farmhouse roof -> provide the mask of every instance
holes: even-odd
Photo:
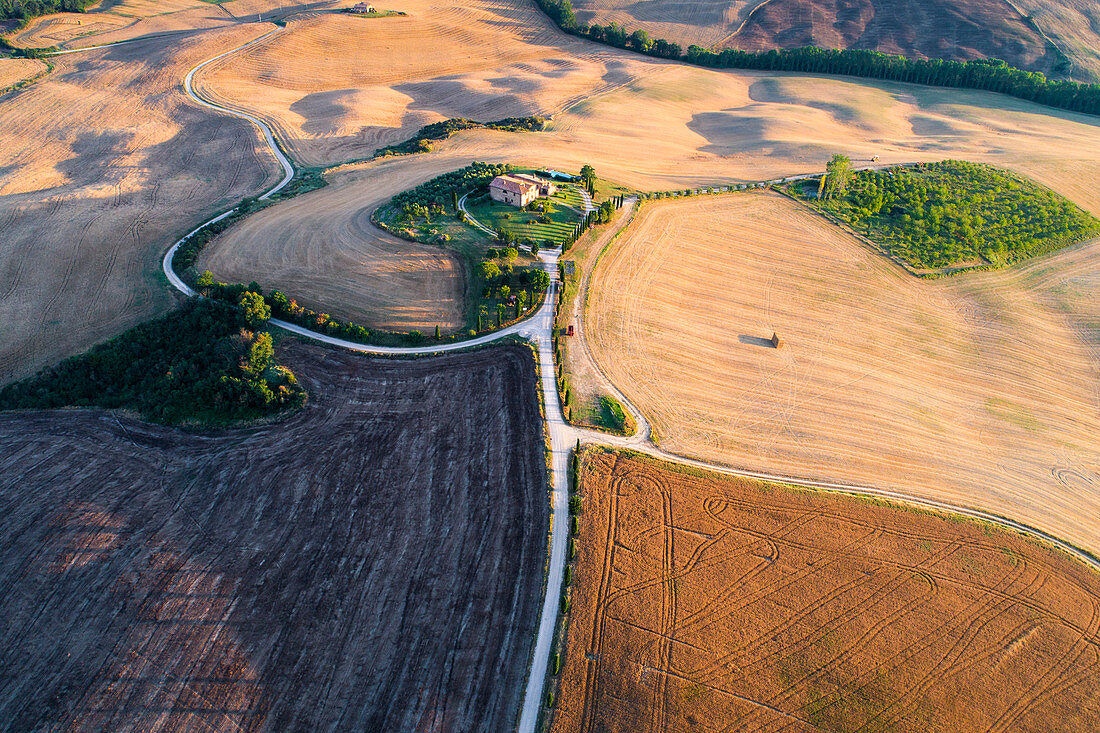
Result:
[[[505,191],[522,195],[536,186],[533,183],[507,175],[495,177],[490,184],[490,188],[498,188]]]

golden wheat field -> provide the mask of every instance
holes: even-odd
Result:
[[[832,494],[807,492],[690,469],[630,453],[588,449],[579,474],[585,509],[578,518],[572,604],[551,729],[563,733],[689,731],[903,731],[917,733],[972,731],[1093,732],[1100,723],[1100,575],[1055,550],[990,525]]]
[[[799,75],[715,71],[655,60],[571,38],[555,30],[533,4],[518,0],[446,1],[435,4],[414,0],[401,6],[407,17],[357,18],[331,12],[336,3],[287,6],[276,11],[290,22],[267,41],[206,68],[196,81],[205,94],[267,118],[298,164],[333,164],[369,155],[377,146],[403,139],[424,123],[460,114],[485,119],[524,114],[552,115],[548,132],[518,135],[469,130],[437,146],[437,152],[387,163],[387,178],[375,184],[369,174],[332,178],[339,193],[311,195],[327,214],[310,231],[309,241],[263,253],[260,240],[236,242],[227,234],[209,256],[226,277],[273,282],[322,310],[364,316],[369,325],[450,322],[462,307],[452,299],[463,291],[450,256],[387,240],[363,224],[363,209],[410,185],[427,169],[440,172],[476,160],[508,161],[573,169],[591,162],[603,177],[645,190],[756,180],[819,170],[833,152],[846,152],[859,162],[904,162],[958,157],[1001,164],[1035,176],[1092,211],[1100,211],[1100,192],[1089,182],[1100,174],[1100,130],[1094,118],[1051,110],[997,95]],[[250,12],[274,12],[272,4],[240,0],[220,6],[181,4],[166,15],[142,17],[125,34],[146,36],[155,23],[200,23],[191,16],[223,11],[232,28],[205,30],[57,59],[58,71],[0,105],[0,208],[8,241],[29,242],[50,255],[31,298],[0,300],[0,309],[18,325],[0,344],[0,377],[8,379],[118,331],[163,307],[168,297],[152,284],[161,249],[216,203],[255,193],[272,172],[270,157],[255,147],[255,129],[185,103],[178,84],[189,67],[275,27],[251,22]],[[115,262],[99,250],[129,226],[143,232],[149,221],[164,221],[165,227],[137,237],[138,246],[119,249],[146,278],[136,312],[116,315],[129,306],[128,285],[84,309],[73,283],[100,293],[101,268]],[[158,196],[124,212],[111,205],[118,177]],[[294,219],[302,206],[289,201],[233,232],[268,233],[261,223]],[[66,207],[54,221],[36,214],[62,196]],[[69,169],[84,177],[77,193],[62,189]],[[89,336],[76,342],[56,334],[76,326]],[[196,130],[197,138],[173,136],[177,125]],[[92,35],[79,43],[97,43],[122,36]],[[24,243],[0,258],[14,262]],[[176,179],[186,188],[166,198]],[[60,312],[62,302],[74,303],[73,313]],[[343,277],[331,277],[335,266],[346,267]],[[165,155],[174,162],[151,171]]]
[[[32,86],[0,100],[0,324],[0,381],[5,382],[42,368],[166,310],[173,300],[160,278],[160,257],[172,241],[215,211],[259,190],[275,173],[275,163],[253,127],[236,119],[211,115],[185,102],[177,87],[187,68],[220,49],[232,48],[258,34],[254,25],[204,35],[202,42],[178,41],[169,46],[150,41],[53,59],[56,70]]]
[[[808,209],[775,193],[744,193],[644,205],[633,224],[596,268],[586,321],[590,346],[604,373],[648,416],[661,446],[671,452],[761,471],[894,488],[999,512],[1054,533],[1095,552],[1100,550],[1100,389],[1100,305],[1095,297],[1100,270],[1100,239],[1009,270],[930,281],[914,278]],[[786,344],[778,350],[765,341],[777,332]]]

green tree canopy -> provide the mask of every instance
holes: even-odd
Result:
[[[262,326],[271,318],[271,311],[261,294],[247,290],[239,296],[238,304],[242,318],[247,325],[254,328]]]

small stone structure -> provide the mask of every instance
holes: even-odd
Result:
[[[785,342],[780,338],[777,332],[773,332],[773,334],[770,340],[773,347],[777,349],[782,348]]]

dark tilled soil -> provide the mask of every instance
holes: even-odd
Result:
[[[240,730],[501,731],[516,720],[538,615],[549,520],[540,414],[532,358],[519,346],[413,361],[386,361],[292,343],[284,357],[311,392],[310,405],[284,422],[260,428],[199,434],[118,418],[99,410],[0,414],[0,729],[150,730],[155,729]]]

